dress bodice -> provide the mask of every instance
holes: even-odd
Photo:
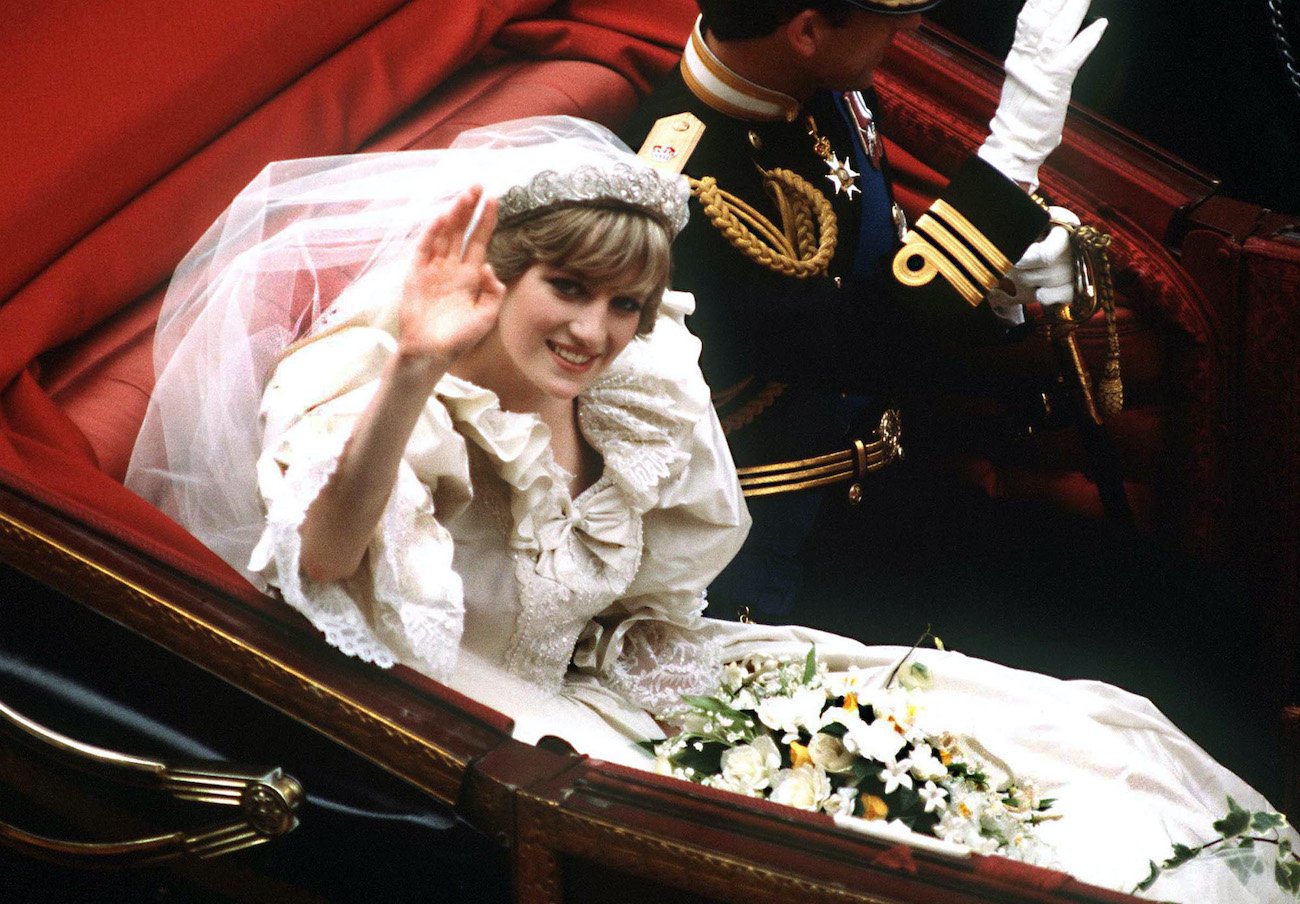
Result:
[[[300,348],[280,364],[263,397],[265,436],[258,480],[269,518],[250,565],[345,652],[385,665],[403,661],[440,680],[452,675],[460,649],[541,691],[557,694],[572,671],[583,672],[648,709],[710,681],[717,659],[697,654],[704,587],[738,547],[749,522],[698,365],[698,343],[683,327],[690,296],[667,300],[651,337],[635,341],[577,401],[578,428],[604,461],[601,477],[575,498],[568,493],[570,476],[554,461],[548,428],[536,414],[504,411],[494,393],[450,374],[440,379],[408,443],[392,493],[359,573],[342,582],[315,584],[300,574],[298,529],[309,506],[333,471],[354,424],[365,410],[396,341],[383,324],[348,325]],[[672,662],[695,664],[674,671]]]

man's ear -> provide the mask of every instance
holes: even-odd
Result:
[[[825,30],[829,27],[829,23],[821,12],[810,8],[804,8],[781,27],[781,32],[789,48],[797,59],[809,61],[816,59],[822,46]]]

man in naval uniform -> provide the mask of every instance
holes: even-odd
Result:
[[[921,14],[940,0],[698,0],[702,12],[678,68],[656,87],[622,133],[652,163],[691,176],[694,192],[690,223],[674,243],[675,287],[695,293],[697,308],[688,325],[703,340],[702,365],[730,443],[755,524],[738,558],[710,589],[711,613],[733,617],[739,605],[765,616],[786,615],[802,580],[798,556],[827,492],[843,492],[856,503],[867,473],[889,466],[900,454],[900,425],[890,402],[928,376],[937,341],[958,336],[993,336],[1023,318],[1019,304],[1036,293],[1043,304],[1070,300],[1073,272],[1065,230],[1048,225],[1052,215],[1031,197],[1042,159],[1059,143],[1073,77],[1102,34],[1104,19],[1079,32],[1089,0],[1028,0],[1020,19],[991,136],[910,232],[892,196],[883,148],[873,120],[872,74],[897,31],[917,28]],[[1019,289],[1014,300],[997,288],[1008,275]]]

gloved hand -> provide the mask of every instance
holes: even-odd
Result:
[[[1007,276],[1014,286],[1015,292],[1011,294],[999,288],[990,292],[988,299],[991,309],[1003,320],[1015,326],[1024,322],[1023,305],[1035,300],[1045,306],[1068,304],[1073,300],[1075,277],[1073,252],[1068,231],[1062,225],[1054,225],[1043,239],[1031,245]],[[1079,226],[1080,220],[1072,211],[1059,207],[1049,207],[1052,220]]]
[[[991,133],[977,154],[1012,180],[1027,185],[1031,191],[1038,186],[1038,168],[1060,142],[1072,86],[1078,70],[1096,46],[1108,22],[1100,18],[1082,32],[1078,32],[1091,0],[1027,0],[1018,18],[1014,41],[1005,63],[1006,72],[1000,102],[991,124]]]

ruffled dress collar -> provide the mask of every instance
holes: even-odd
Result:
[[[495,392],[449,374],[438,383],[436,394],[452,418],[458,432],[485,453],[496,473],[510,488],[511,527],[507,541],[515,555],[521,610],[507,667],[531,681],[557,688],[581,628],[623,593],[637,573],[641,561],[642,516],[658,503],[666,484],[680,474],[690,460],[687,445],[694,424],[690,411],[681,402],[670,379],[614,366],[577,399],[577,414],[580,433],[604,459],[600,478],[575,498],[569,492],[570,475],[553,458],[550,429],[537,414],[504,411]]]

